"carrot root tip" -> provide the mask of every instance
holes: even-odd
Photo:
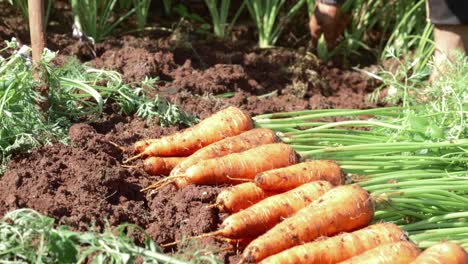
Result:
[[[123,161],[124,164],[137,159],[143,156],[144,154],[143,152],[139,154],[129,158]]]
[[[220,205],[217,203],[209,205],[206,206],[207,210],[208,209],[216,208]]]
[[[138,168],[138,166],[132,165],[134,166],[130,165],[121,165],[121,167],[128,168]]]
[[[118,144],[112,141],[108,141],[106,142],[112,145],[117,148],[123,152],[127,152],[129,150],[125,147],[121,146]]]

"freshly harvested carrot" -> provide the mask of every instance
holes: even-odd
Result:
[[[420,252],[419,248],[414,244],[410,242],[406,241],[401,241],[397,242],[384,244],[369,250],[359,255],[338,263],[343,264],[360,264],[364,263],[369,264],[407,264],[416,259]]]
[[[280,222],[319,198],[334,187],[326,181],[318,181],[305,184],[287,192],[269,197],[253,205],[230,216],[225,219],[217,232],[220,236],[231,238],[255,237],[263,233]]]
[[[443,264],[447,263],[454,264],[468,264],[468,255],[466,251],[460,246],[454,243],[450,242],[441,242],[430,247],[423,251],[411,264]]]
[[[252,182],[248,182],[237,185],[231,187],[220,192],[217,197],[215,205],[221,212],[225,212],[234,213],[249,207],[266,198],[279,193],[277,192],[273,192],[265,191],[260,188]]]
[[[186,170],[184,174],[170,176],[142,190],[143,191],[154,188],[161,188],[166,185],[175,183],[176,187],[181,188],[191,184],[207,185],[230,184],[236,184],[245,179],[253,179],[256,174],[268,170],[288,166],[297,163],[298,159],[298,155],[289,145],[280,143],[262,145],[242,152],[230,154],[222,157],[205,160],[201,160],[197,163]]]
[[[383,244],[406,240],[405,232],[395,225],[390,223],[378,223],[350,233],[343,233],[336,236],[315,241],[291,248],[269,257],[260,262],[262,264],[286,264],[290,263],[326,264],[334,264],[360,254],[368,250]]]
[[[216,231],[193,237],[194,238],[200,238],[220,235],[225,238],[234,239],[239,239],[249,237],[255,237],[263,233],[280,222],[319,198],[334,187],[329,182],[323,181],[310,182],[287,192],[269,197],[247,208],[229,216],[222,223],[219,229]],[[176,244],[179,242],[178,241],[164,245],[165,246]]]
[[[324,194],[319,200],[315,201],[308,206],[300,210],[290,217],[278,224],[249,244],[243,254],[243,261],[254,262],[258,262],[265,258],[297,245],[312,241],[322,236],[330,236],[335,235],[341,232],[348,232],[356,230],[368,225],[372,219],[374,211],[372,202],[368,193],[362,188],[356,185],[345,185],[336,187]]]
[[[150,157],[146,159],[145,159],[143,163],[143,168],[148,174],[153,175],[169,175],[172,169],[186,159],[186,157]]]
[[[202,160],[221,157],[229,154],[241,152],[260,145],[278,142],[279,140],[274,131],[270,129],[262,128],[255,128],[242,133],[240,135],[229,137],[211,144],[200,149],[191,155],[185,161],[180,163],[171,173],[171,175],[179,175],[183,173],[191,166]]]
[[[334,161],[326,160],[311,160],[286,167],[268,171],[258,174],[255,178],[255,182],[261,189],[272,191],[286,191],[294,188],[308,182],[319,180],[324,180],[328,181],[334,185],[340,185],[344,183],[344,175],[342,170],[338,164]]]
[[[210,144],[228,137],[237,135],[253,128],[253,123],[249,115],[236,107],[228,107],[203,120],[195,126],[189,128],[171,135],[165,136],[155,140],[141,152],[137,155],[130,158],[125,161],[126,162],[142,157],[151,156],[164,156],[168,157],[175,156],[187,156],[193,153],[199,149]],[[138,142],[136,148],[141,148],[141,144],[146,144]]]

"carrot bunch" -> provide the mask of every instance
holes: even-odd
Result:
[[[144,140],[135,143],[134,148],[137,155],[129,158],[126,162],[145,157],[143,168],[150,174],[168,176],[144,189],[159,189],[171,184],[180,189],[190,184],[209,185],[233,185],[220,193],[212,207],[218,208],[220,212],[229,214],[217,230],[193,238],[213,237],[244,248],[241,262],[282,263],[400,263],[429,263],[425,258],[432,258],[441,252],[453,252],[449,255],[460,257],[460,261],[450,258],[451,263],[466,263],[466,252],[450,245],[444,245],[429,249],[419,257],[420,251],[416,245],[408,241],[406,235],[398,226],[388,223],[370,224],[374,216],[374,202],[368,191],[357,185],[346,185],[343,171],[336,162],[328,160],[311,160],[300,163],[298,154],[288,145],[280,142],[273,130],[262,128],[254,128],[251,118],[240,109],[229,107],[202,121],[194,127],[157,139]],[[162,246],[176,245],[180,241],[176,241]]]

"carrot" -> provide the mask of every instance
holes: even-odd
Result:
[[[215,205],[221,212],[225,212],[234,213],[246,208],[264,199],[273,195],[278,194],[278,192],[271,192],[265,191],[260,188],[252,182],[248,182],[237,185],[231,187],[220,192],[217,197]]]
[[[310,181],[323,180],[328,181],[334,185],[340,185],[344,183],[344,175],[339,165],[335,161],[323,160],[312,160],[286,167],[268,171],[258,174],[255,178],[255,182],[261,189],[272,191],[287,191]]]
[[[150,157],[146,159],[145,159],[143,163],[143,168],[148,174],[153,175],[169,175],[172,169],[186,159],[186,157]]]
[[[237,213],[232,215],[225,219],[217,232],[220,236],[231,238],[254,237],[263,233],[281,221],[285,218],[290,216],[319,198],[333,187],[331,184],[325,181],[318,181],[313,183],[305,184],[287,192],[269,197]]]
[[[406,240],[406,234],[397,226],[390,223],[379,223],[351,233],[345,233],[332,237],[319,240],[291,248],[269,257],[260,262],[262,264],[286,264],[291,263],[328,264],[337,263],[362,253],[368,250],[383,244]]]
[[[243,261],[253,262],[257,262],[267,257],[297,245],[312,241],[321,236],[330,236],[335,235],[341,232],[350,232],[368,225],[373,216],[373,206],[369,194],[363,189],[356,185],[345,185],[336,187],[328,192],[319,199],[278,224],[255,240],[251,242],[245,250],[243,256]]]
[[[126,162],[142,157],[151,156],[187,156],[193,153],[197,150],[205,146],[230,136],[234,136],[253,128],[253,123],[251,119],[246,113],[239,109],[234,107],[229,107],[210,116],[194,126],[174,134],[162,137],[151,142],[144,150],[137,155],[130,158],[125,161]],[[140,148],[142,143],[144,145],[147,143],[138,142],[136,148]]]
[[[442,264],[446,263],[455,264],[468,264],[468,255],[466,251],[460,246],[454,243],[450,242],[443,242],[434,245],[428,248],[419,255],[411,264]]]
[[[281,143],[273,143],[259,146],[243,152],[230,154],[222,157],[205,160],[201,160],[189,168],[181,175],[176,175],[170,176],[142,190],[143,191],[154,188],[161,188],[166,185],[175,183],[178,188],[184,187],[190,184],[209,185],[228,184],[239,183],[239,179],[252,179],[259,173],[271,169],[288,166],[296,163],[298,159],[296,152],[289,145]]]
[[[338,262],[341,264],[359,264],[363,263],[370,264],[405,264],[409,263],[415,259],[420,253],[419,248],[414,244],[410,242],[406,241],[401,241],[392,243],[384,244],[369,250],[359,255],[342,262]]]
[[[278,138],[273,130],[264,128],[256,128],[251,130],[244,132],[239,135],[223,139],[200,149],[194,153],[186,160],[178,165],[171,173],[171,175],[179,175],[183,173],[191,166],[199,161],[214,158],[221,157],[229,154],[241,152],[260,145],[278,142]]]
[[[192,238],[201,238],[219,235],[225,238],[233,239],[237,239],[249,237],[255,237],[264,232],[291,215],[318,199],[329,190],[333,188],[331,184],[325,181],[315,181],[317,182],[308,183],[287,192],[269,197],[257,203],[226,218],[222,223],[219,229],[213,232],[200,235]],[[170,243],[162,246],[178,244],[178,240],[173,243]]]

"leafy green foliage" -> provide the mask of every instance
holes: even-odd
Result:
[[[305,3],[305,0],[296,1],[294,5],[287,10],[284,15],[281,15],[282,8],[285,7],[286,0],[245,0],[245,3],[250,14],[256,25],[258,31],[259,43],[259,48],[267,48],[271,47],[275,44],[284,28],[285,24],[291,20]]]
[[[389,101],[402,104],[401,106],[360,110],[338,109],[304,110],[296,112],[268,114],[255,117],[257,126],[275,129],[285,142],[291,144],[304,158],[336,160],[348,175],[349,181],[360,185],[370,192],[377,205],[374,221],[394,222],[409,232],[409,237],[423,248],[442,240],[454,241],[468,249],[468,225],[465,219],[468,212],[468,110],[468,95],[467,82],[468,58],[463,54],[458,54],[453,62],[448,61],[443,68],[444,74],[431,84],[424,80],[428,74],[425,68],[418,67],[418,60],[400,62],[395,72],[385,71],[373,76],[380,79],[388,90],[386,97]],[[326,118],[338,118],[343,121],[330,122],[322,121]]]
[[[102,234],[92,229],[83,233],[72,231],[64,226],[54,227],[54,220],[30,209],[21,209],[7,213],[0,221],[0,262],[33,263],[135,263],[138,258],[146,263],[167,263],[182,264],[187,263],[162,254],[160,249],[140,227],[129,224],[124,224],[112,229],[107,226]],[[139,235],[143,235],[144,243],[138,246],[134,239]]]
[[[118,0],[104,0],[100,1],[96,0],[70,0],[74,17],[74,21],[75,25],[79,31],[84,33],[89,37],[93,38],[94,42],[101,42],[123,21],[134,13],[138,7],[134,7],[122,15],[117,15],[113,12]]]
[[[172,12],[173,2],[172,0],[162,0],[163,2],[164,12],[166,16],[170,16]]]
[[[136,10],[137,26],[139,30],[143,30],[147,22],[148,15],[149,9],[151,2],[151,0],[133,0],[133,5],[135,6]]]
[[[396,53],[387,53],[387,57],[398,63],[395,72],[382,70],[378,76],[374,76],[382,82],[382,86],[371,95],[371,99],[377,100],[383,88],[387,88],[387,94],[384,98],[386,102],[393,103],[401,103],[405,108],[405,117],[402,122],[415,131],[420,131],[416,134],[412,133],[407,135],[419,136],[421,139],[434,141],[463,139],[468,137],[468,115],[467,111],[468,107],[468,90],[466,86],[468,79],[464,72],[468,70],[468,59],[464,54],[458,53],[455,54],[456,61],[451,61],[447,60],[445,64],[441,66],[444,73],[440,75],[438,79],[429,84],[425,81],[429,73],[427,67],[421,68],[420,63],[422,58],[417,58],[412,61],[399,62]]]
[[[380,59],[384,59],[385,54],[390,50],[398,50],[400,55],[417,58],[421,58],[420,63],[417,67],[424,67],[431,55],[433,50],[433,42],[431,41],[432,27],[431,23],[426,21],[425,0],[419,0],[415,3],[411,1],[348,0],[340,7],[343,11],[349,13],[351,17],[351,23],[347,28],[341,41],[333,50],[327,50],[326,43],[318,43],[317,54],[322,60],[327,60],[333,57],[340,56],[347,57],[351,55],[359,55],[364,50],[370,52]],[[315,0],[307,0],[308,6],[309,14],[313,14],[315,6]],[[375,36],[376,31],[379,35]]]
[[[50,108],[45,114],[36,106],[36,102],[43,100],[35,90],[38,84],[34,79],[29,60],[25,57],[29,50],[23,46],[24,53],[16,52],[9,58],[0,60],[0,151],[1,165],[0,174],[2,174],[10,154],[27,151],[40,145],[59,141],[63,143],[67,142],[68,129],[72,123],[85,116],[89,121],[101,115],[104,104],[109,103],[114,103],[118,105],[121,113],[129,115],[134,113],[143,118],[159,118],[160,124],[164,126],[170,126],[178,124],[189,126],[198,121],[196,118],[182,111],[177,107],[162,97],[153,95],[158,93],[154,86],[156,79],[147,79],[143,82],[130,85],[123,82],[121,76],[117,72],[94,69],[81,64],[76,60],[72,59],[61,67],[53,67],[48,63],[55,55],[47,50],[43,56],[42,66],[43,74],[47,73],[47,83],[50,92],[49,97]],[[16,49],[16,42],[7,42],[7,49]]]
[[[222,39],[226,38],[231,31],[233,26],[237,20],[238,17],[244,9],[245,3],[244,1],[241,6],[237,11],[229,24],[228,22],[228,18],[230,6],[230,0],[205,0],[205,3],[207,6],[212,18],[213,29],[214,33],[218,38]]]

